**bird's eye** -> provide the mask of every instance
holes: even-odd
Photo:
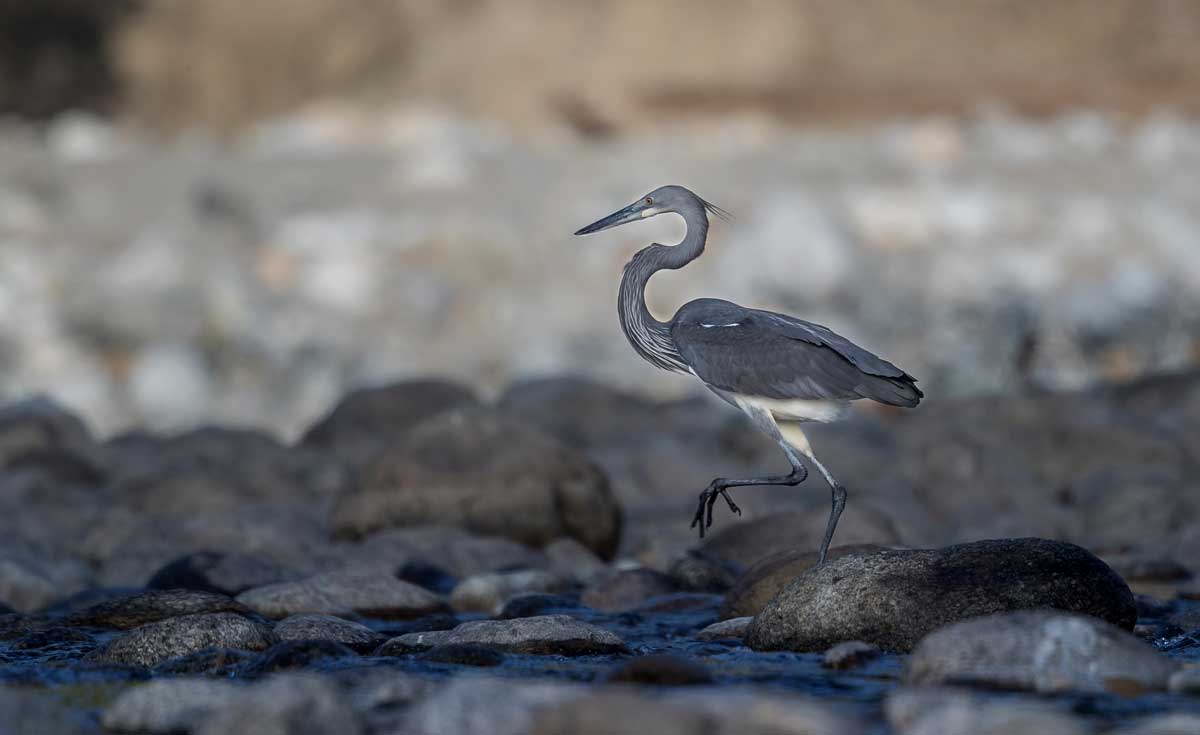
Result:
[[[644,202],[648,205],[653,205],[653,201],[652,197],[646,197]]]

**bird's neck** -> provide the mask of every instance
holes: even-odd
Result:
[[[662,369],[682,372],[687,370],[670,334],[670,325],[658,320],[650,313],[645,300],[645,288],[651,277],[660,270],[681,268],[703,254],[708,226],[707,219],[702,212],[698,220],[688,219],[688,231],[683,241],[673,247],[654,243],[637,252],[625,268],[620,288],[618,305],[621,327],[634,350],[644,359]]]

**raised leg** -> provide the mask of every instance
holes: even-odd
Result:
[[[818,565],[824,563],[837,525],[845,506],[847,495],[846,489],[837,482],[829,471],[816,458],[807,437],[803,432],[798,424],[781,424],[779,430],[786,442],[805,456],[819,471],[830,486],[832,495],[831,510],[819,552]]]
[[[795,458],[792,471],[789,475],[739,479],[717,478],[700,494],[698,507],[690,527],[699,527],[699,535],[703,539],[706,527],[712,526],[713,520],[713,507],[718,496],[724,497],[731,511],[739,515],[741,511],[726,491],[731,487],[765,485],[794,486],[804,481],[808,474],[807,469]]]

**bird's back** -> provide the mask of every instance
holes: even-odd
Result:
[[[714,388],[736,394],[776,399],[829,400],[843,401],[866,398],[894,406],[915,407],[924,395],[915,385],[916,380],[901,369],[820,325],[770,311],[751,309],[720,299],[698,299],[682,306],[671,323],[671,335],[681,356],[700,379]]]

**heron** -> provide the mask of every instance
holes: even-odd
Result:
[[[692,374],[715,394],[747,415],[753,424],[779,444],[792,468],[787,475],[740,478],[717,477],[701,492],[692,527],[699,527],[700,538],[713,523],[713,506],[721,496],[733,514],[742,513],[727,490],[747,486],[797,486],[808,477],[807,461],[821,473],[831,490],[831,508],[818,555],[818,564],[823,564],[847,498],[847,491],[817,458],[801,424],[808,422],[833,422],[847,415],[852,401],[866,398],[890,406],[913,408],[924,398],[916,379],[898,367],[819,324],[775,312],[749,308],[713,297],[686,302],[669,322],[658,321],[649,311],[644,293],[651,276],[662,270],[679,270],[703,254],[709,229],[709,213],[728,222],[730,214],[681,186],[671,185],[657,188],[631,204],[573,233],[579,237],[663,214],[679,214],[686,224],[686,236],[676,245],[651,244],[637,252],[625,266],[617,300],[620,326],[637,355],[662,370]]]

